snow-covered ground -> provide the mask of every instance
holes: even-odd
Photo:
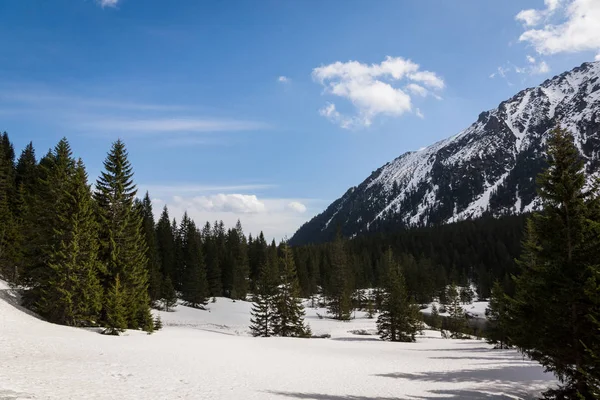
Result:
[[[315,334],[330,333],[331,339],[257,338],[248,337],[250,303],[219,298],[216,303],[209,303],[210,312],[179,306],[171,313],[160,312],[165,328],[151,336],[131,330],[120,337],[104,336],[92,331],[49,324],[19,309],[7,286],[0,280],[0,399],[249,399],[381,400],[454,398],[459,399],[500,399],[531,398],[555,381],[534,363],[525,360],[515,351],[494,350],[484,342],[475,340],[459,341],[441,339],[437,332],[427,331],[414,343],[384,343],[375,336],[357,335],[349,332],[355,330],[375,331],[375,321],[358,312],[355,319],[347,323],[318,318],[317,313],[324,315],[324,310],[307,309],[307,320]]]

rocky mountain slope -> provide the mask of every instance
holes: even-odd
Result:
[[[585,158],[587,171],[597,174],[600,161],[600,62],[587,63],[544,82],[540,86],[523,90],[510,99],[503,102],[495,109],[481,113],[476,122],[462,132],[419,151],[406,153],[380,168],[358,186],[351,188],[324,211],[302,226],[291,239],[293,245],[329,240],[339,226],[344,235],[350,237],[362,233],[411,226],[438,224],[487,215],[499,215],[525,212],[536,208],[535,176],[544,168],[545,140],[549,131],[558,125],[574,133],[578,147]]]

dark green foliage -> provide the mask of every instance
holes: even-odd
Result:
[[[100,259],[104,266],[103,282],[105,286],[111,283],[119,274],[122,294],[125,298],[127,306],[126,320],[128,328],[137,329],[151,329],[150,301],[148,291],[147,247],[142,232],[142,217],[135,209],[133,204],[136,193],[136,188],[133,182],[133,172],[124,143],[118,139],[113,145],[104,163],[104,169],[97,181],[94,195],[97,205],[97,211],[100,228]]]
[[[208,302],[209,292],[202,250],[202,245],[201,234],[197,229],[195,223],[185,215],[183,216],[181,232],[183,239],[182,257],[184,262],[184,269],[182,273],[185,278],[182,287],[181,295],[183,300],[187,306],[198,308],[203,308]]]
[[[461,288],[459,294],[461,303],[466,304],[470,304],[473,302],[474,294],[473,290],[471,289],[470,285]]]
[[[283,266],[281,280],[274,300],[275,310],[275,317],[273,323],[273,334],[277,336],[292,337],[310,337],[310,330],[308,326],[304,324],[304,309],[299,298],[300,293],[297,275],[292,250],[286,243],[283,243],[282,250],[281,265]]]
[[[493,344],[495,348],[504,349],[511,347],[508,336],[509,326],[507,303],[502,287],[499,282],[495,282],[493,287],[489,305],[485,312],[486,317],[488,321],[488,325],[485,334],[488,343]]]
[[[439,316],[439,311],[436,305],[434,304],[433,303],[430,319],[430,327],[435,330],[437,330],[441,329],[442,324],[440,314]]]
[[[222,295],[221,268],[220,265],[219,255],[217,247],[217,239],[213,237],[213,233],[210,222],[206,222],[202,230],[203,249],[203,253],[205,257],[206,271],[209,295],[214,297]]]
[[[80,159],[73,174],[69,179],[69,185],[64,188],[63,203],[55,208],[57,223],[54,227],[54,236],[58,239],[50,250],[46,276],[47,281],[40,282],[41,294],[35,305],[38,312],[51,322],[73,326],[91,325],[97,321],[101,307],[102,291],[98,276],[99,270],[97,228],[90,191],[87,182],[87,175]]]
[[[462,339],[466,338],[465,332],[467,328],[467,321],[465,313],[460,301],[460,296],[456,285],[454,283],[448,287],[446,294],[446,302],[445,307],[447,314],[448,312],[447,327],[450,338],[457,339]]]
[[[167,278],[163,280],[162,288],[161,293],[161,299],[163,306],[164,311],[171,311],[177,304],[177,294],[174,287],[170,277],[167,276]]]
[[[278,260],[267,259],[265,253],[265,258],[261,268],[259,270],[259,275],[258,280],[255,286],[255,293],[253,299],[254,302],[251,313],[252,316],[250,330],[253,336],[259,336],[266,337],[274,335],[274,326],[277,318],[276,301],[276,296],[280,281]]]
[[[593,320],[598,320],[600,308],[599,294],[600,218],[597,186],[585,191],[585,176],[583,170],[583,161],[569,133],[560,129],[555,129],[548,139],[548,169],[539,176],[537,184],[544,208],[529,219],[522,255],[519,261],[520,275],[515,279],[516,291],[509,304],[510,320],[510,336],[514,344],[557,376],[564,386],[547,394],[552,398],[574,398],[576,393],[582,398],[593,398],[594,387],[600,375],[593,354],[597,354],[600,346],[600,336]]]
[[[248,281],[249,270],[248,259],[248,248],[246,239],[244,235],[240,221],[238,220],[235,228],[228,231],[226,243],[227,255],[224,261],[224,278],[228,280],[223,282],[223,287],[232,299],[245,299],[249,288]]]
[[[175,245],[174,236],[168,211],[167,206],[164,207],[156,227],[157,251],[159,255],[160,265],[160,271],[163,279],[170,278],[171,282],[175,278],[175,274],[174,270],[175,266]]]
[[[351,296],[353,289],[351,285],[351,274],[349,267],[343,240],[339,234],[331,247],[330,259],[331,261],[331,274],[327,292],[328,308],[328,312],[334,319],[343,320],[349,320],[351,316]]]
[[[142,235],[146,244],[146,251],[148,282],[148,290],[150,301],[154,304],[161,298],[162,275],[160,269],[160,264],[154,219],[151,201],[147,191],[142,201],[136,201],[136,205],[137,211],[142,215]]]
[[[400,269],[400,266],[394,258],[392,251],[388,250],[384,256],[383,262],[387,271],[387,278],[383,294],[382,309],[377,321],[377,325],[378,333],[383,340],[407,342],[414,342],[416,334],[422,329],[422,324],[418,306],[411,299],[406,289],[404,278]]]
[[[105,310],[105,327],[104,334],[113,335],[118,335],[127,328],[127,323],[126,316],[127,312],[126,305],[126,297],[123,291],[120,281],[119,274],[117,274],[105,297],[105,302],[104,306]]]
[[[162,321],[159,314],[154,319],[154,331],[157,331],[162,329],[163,325]]]
[[[11,206],[11,198],[15,195],[14,172],[14,160],[10,158],[12,146],[9,141],[6,133],[0,137],[0,275],[12,281],[17,280],[17,265],[20,257],[21,245],[18,224],[18,220]]]

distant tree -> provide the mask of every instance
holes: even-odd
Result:
[[[154,304],[160,299],[162,282],[162,278],[156,233],[156,229],[154,219],[151,200],[147,191],[143,200],[136,203],[137,208],[142,217],[142,235],[146,243],[146,251],[148,282],[148,290],[150,301]]]
[[[493,344],[496,348],[505,349],[510,347],[510,341],[508,337],[509,324],[510,324],[508,317],[507,302],[501,285],[497,280],[493,285],[489,304],[485,311],[485,314],[488,321],[488,327],[486,331],[486,338],[488,343]]]
[[[163,324],[159,314],[154,319],[154,331],[157,331],[162,329],[163,328]]]
[[[169,311],[173,309],[177,304],[177,295],[174,287],[172,283],[171,278],[167,276],[167,278],[163,280],[162,295],[161,300],[163,304],[164,311]]]
[[[253,297],[253,304],[251,312],[251,324],[250,329],[253,336],[258,336],[266,337],[274,335],[274,327],[276,323],[277,311],[276,297],[280,282],[278,260],[266,260],[259,271],[259,276]]]
[[[407,292],[405,282],[399,265],[395,259],[392,250],[388,249],[384,256],[388,274],[387,282],[384,289],[382,305],[382,309],[377,321],[377,325],[378,333],[383,340],[407,342],[414,342],[416,334],[422,329],[422,324],[418,306],[412,300]]]
[[[163,279],[170,278],[172,283],[175,278],[175,274],[174,270],[175,266],[175,245],[174,236],[167,206],[165,205],[156,226],[156,231],[157,249],[160,265],[160,271]]]
[[[474,297],[474,293],[470,285],[466,285],[468,286],[462,287],[460,289],[460,300],[462,304],[472,304]]]
[[[467,337],[464,333],[467,328],[467,322],[466,315],[460,301],[459,293],[456,285],[453,283],[448,289],[446,293],[446,298],[447,304],[445,308],[448,314],[448,330],[451,338],[456,339],[463,339]]]
[[[441,317],[440,317],[438,308],[437,308],[436,304],[432,304],[431,319],[431,328],[437,330],[441,329],[442,325]]]
[[[283,267],[283,272],[279,286],[275,298],[275,309],[276,311],[273,326],[273,334],[278,336],[291,337],[310,337],[310,328],[304,324],[304,310],[299,295],[300,290],[294,262],[292,250],[286,243],[283,243],[282,250],[281,264]]]
[[[328,312],[334,319],[343,320],[349,320],[351,316],[351,298],[352,290],[350,282],[350,273],[344,246],[344,242],[340,234],[338,234],[335,241],[331,245],[331,275],[329,288],[327,297],[328,303]]]
[[[117,274],[113,283],[106,294],[105,304],[106,316],[104,334],[113,335],[118,335],[127,328],[126,313],[126,297],[123,292],[121,287],[119,275]]]
[[[185,266],[184,273],[185,279],[182,289],[182,299],[188,306],[196,308],[203,308],[208,303],[209,291],[202,249],[202,240],[200,232],[197,229],[195,224],[191,219],[187,219],[187,225],[184,231],[185,236],[184,240],[183,257]]]

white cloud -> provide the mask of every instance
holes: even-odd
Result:
[[[284,83],[288,83],[290,80],[291,79],[285,76],[279,76],[277,80],[279,81],[277,82]]]
[[[119,0],[96,0],[99,5],[104,8],[105,7],[116,7],[117,3],[118,5]]]
[[[545,61],[541,61],[541,62],[531,67],[530,72],[530,74],[543,74],[547,73],[551,70],[550,69],[548,65]]]
[[[172,118],[141,118],[137,119],[131,118],[102,118],[83,121],[78,125],[84,129],[89,129],[107,131],[127,132],[150,133],[177,132],[210,132],[233,131],[245,131],[263,129],[269,127],[265,124],[251,121],[219,119],[188,117],[176,117]]]
[[[402,80],[411,82],[405,89],[411,93],[421,95],[428,90],[414,82],[418,82],[432,90],[441,90],[445,86],[443,80],[433,72],[427,71],[420,71],[419,65],[409,60],[399,57],[388,57],[382,63],[367,65],[357,61],[337,62],[315,68],[312,73],[313,79],[325,87],[325,93],[349,100],[356,110],[356,115],[348,116],[339,112],[334,103],[329,103],[318,111],[325,117],[345,128],[368,127],[378,115],[399,116],[405,113],[413,111],[412,99],[408,93],[394,85]]]
[[[415,112],[415,115],[419,118],[424,119],[424,115],[423,114],[419,108],[417,108]]]
[[[291,210],[299,213],[303,213],[306,212],[307,208],[305,205],[297,201],[293,201],[289,203],[288,203],[287,207]]]
[[[600,1],[596,0],[545,0],[546,8],[541,10],[523,10],[516,16],[516,20],[521,20],[528,29],[520,36],[519,40],[531,44],[539,54],[546,54],[569,53],[584,51],[594,51],[600,49]],[[532,28],[539,25],[544,21],[544,25],[536,29]]]
[[[536,60],[535,58],[529,55],[526,56],[528,62],[534,64],[535,64]]]
[[[427,96],[428,92],[428,90],[421,86],[417,84],[411,83],[406,86],[406,89],[413,94],[418,95],[423,97]]]

